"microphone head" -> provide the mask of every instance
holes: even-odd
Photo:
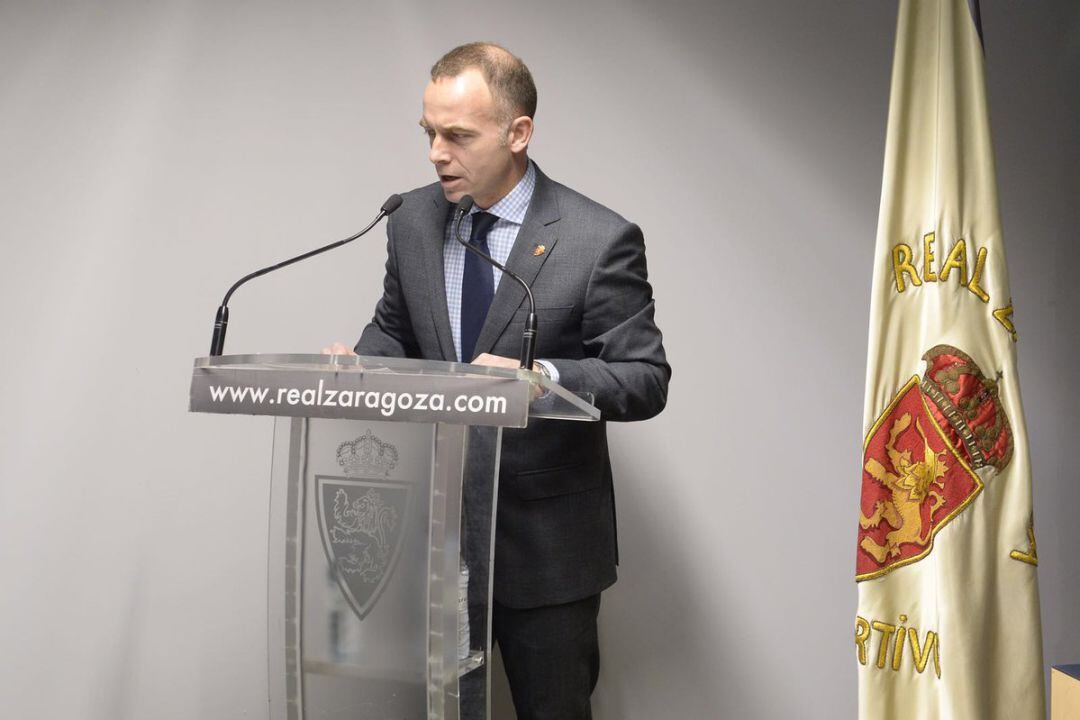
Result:
[[[463,216],[470,212],[474,204],[474,199],[469,195],[464,195],[457,204],[457,213]]]
[[[381,207],[381,211],[387,216],[393,213],[402,205],[403,201],[402,197],[397,194],[393,194],[387,199]]]

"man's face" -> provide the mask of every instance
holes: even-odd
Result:
[[[423,117],[420,123],[426,132],[430,142],[429,159],[434,165],[447,200],[455,204],[466,194],[472,195],[479,207],[488,208],[508,193],[519,179],[514,160],[514,153],[520,144],[511,141],[509,129],[497,117],[493,98],[481,73],[473,68],[455,77],[443,77],[429,83],[423,95]]]

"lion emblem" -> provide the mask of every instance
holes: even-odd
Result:
[[[922,505],[929,500],[931,515],[946,502],[940,491],[944,490],[944,478],[947,467],[943,459],[947,452],[932,450],[919,420],[915,420],[915,428],[923,443],[923,459],[913,463],[911,450],[897,450],[896,439],[913,425],[911,414],[905,413],[892,423],[886,448],[888,457],[896,473],[890,472],[875,458],[868,458],[864,469],[891,492],[891,499],[876,501],[873,513],[868,517],[860,512],[860,525],[862,529],[877,528],[883,520],[893,529],[886,534],[884,543],[879,543],[868,535],[862,538],[860,546],[880,563],[884,563],[887,557],[899,556],[901,544],[910,543],[925,546],[930,539],[931,528],[928,522],[924,528]]]
[[[363,495],[351,500],[344,489],[337,489],[333,505],[333,518],[335,522],[329,531],[332,542],[337,546],[349,546],[352,550],[339,556],[338,563],[342,573],[357,574],[364,582],[377,582],[383,573],[389,559],[391,548],[387,535],[394,530],[398,521],[398,515],[394,507],[385,504],[380,494],[372,488]]]

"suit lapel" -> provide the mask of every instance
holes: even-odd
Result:
[[[516,273],[531,286],[544,263],[550,255],[557,241],[556,224],[560,217],[551,182],[537,169],[536,184],[533,197],[506,264],[509,269]],[[505,275],[501,279],[475,347],[476,354],[490,351],[523,301],[527,303],[525,290],[515,281]],[[539,251],[541,244],[545,249]]]
[[[431,289],[430,296],[431,318],[442,355],[444,360],[454,362],[458,361],[449,320],[444,273],[444,251],[445,229],[450,210],[450,206],[440,189],[436,188],[438,192],[432,200],[434,212],[422,214],[419,237],[423,255],[423,264],[427,280],[425,286]]]

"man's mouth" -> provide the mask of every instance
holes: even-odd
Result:
[[[439,176],[441,182],[445,183],[449,183],[461,179],[457,176],[441,174]]]

